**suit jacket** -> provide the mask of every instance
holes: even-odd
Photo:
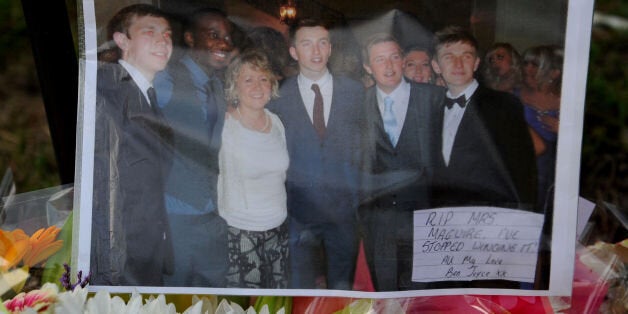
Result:
[[[126,70],[118,64],[104,64],[99,67],[97,86],[93,185],[91,270],[94,284],[121,285],[163,285],[162,274],[171,272],[173,260],[168,221],[163,198],[164,173],[169,166],[171,150],[170,145],[170,130],[157,106],[150,106],[141,91]]]
[[[430,139],[434,123],[431,119],[436,103],[440,102],[444,96],[444,89],[432,85],[411,83],[406,116],[397,143],[394,147],[385,131],[381,113],[377,101],[377,90],[374,86],[367,91],[365,104],[368,124],[364,145],[367,157],[364,164],[365,202],[359,213],[363,229],[365,254],[375,287],[378,291],[408,289],[411,285],[413,234],[413,211],[430,207],[429,183],[435,163],[432,158]]]
[[[220,148],[222,131],[226,109],[222,82],[214,75],[208,78],[201,68],[187,55],[181,59],[170,63],[167,69],[156,76],[155,83],[156,91],[166,119],[173,129],[174,156],[173,165],[167,179],[166,193],[194,207],[199,212],[193,213],[186,212],[181,214],[194,214],[205,213],[211,210],[216,203],[216,188],[218,172],[218,153]],[[207,112],[213,110],[213,115]]]
[[[432,135],[434,158],[437,162],[432,186],[433,196],[432,201],[434,206],[493,206],[538,211],[534,206],[536,199],[536,167],[533,147],[524,119],[522,106],[518,99],[507,93],[496,91],[479,86],[471,97],[456,134],[448,166],[446,166],[442,154],[442,142],[444,102],[437,106],[433,119],[438,124]],[[520,283],[512,281],[498,280],[481,280],[481,281],[414,283],[412,289],[441,288],[520,288]]]
[[[524,118],[522,105],[514,96],[479,86],[472,96],[462,119],[455,138],[449,164],[445,166],[442,154],[442,139],[444,108],[443,102],[435,112],[434,120],[438,124],[432,137],[435,156],[433,158],[438,161],[434,183],[434,202],[438,205],[488,205],[527,209],[533,209],[536,198],[536,167],[533,147]]]
[[[411,83],[411,89],[406,118],[396,147],[393,147],[385,131],[382,118],[377,101],[377,91],[375,85],[367,90],[365,103],[367,122],[366,135],[363,139],[363,145],[367,157],[363,165],[365,174],[364,201],[378,203],[378,207],[389,207],[394,204],[407,203],[415,209],[429,206],[428,186],[432,175],[437,163],[434,157],[431,137],[435,124],[433,120],[435,105],[441,102],[444,97],[444,89],[426,84]],[[410,159],[399,161],[406,164],[397,165],[397,169],[387,169],[383,164],[382,156],[387,154],[395,157],[400,150],[417,149],[417,154]]]
[[[348,78],[337,76],[333,76],[333,91],[331,108],[324,139],[319,139],[303,103],[296,76],[284,80],[279,92],[280,97],[269,104],[268,108],[279,116],[284,125],[290,161],[286,182],[289,215],[303,223],[348,222],[355,221],[358,203],[359,167],[361,161],[360,141],[363,119],[363,88],[361,84]]]

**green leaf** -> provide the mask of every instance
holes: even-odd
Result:
[[[69,265],[71,260],[72,248],[72,238],[73,216],[73,211],[68,217],[59,234],[58,239],[63,241],[63,247],[46,261],[44,271],[42,277],[42,284],[48,282],[56,284],[59,288],[61,292],[65,289],[61,285],[60,279],[64,272],[65,271],[63,265],[65,263]],[[86,276],[87,272],[83,275]]]

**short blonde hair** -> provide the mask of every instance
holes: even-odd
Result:
[[[367,39],[363,46],[362,51],[362,60],[364,65],[370,65],[370,58],[371,48],[376,45],[382,43],[388,42],[392,42],[396,44],[399,48],[399,53],[404,54],[398,41],[392,34],[386,33],[376,33],[367,38]]]
[[[249,65],[256,70],[261,72],[268,76],[271,83],[271,98],[277,98],[279,84],[277,78],[272,69],[272,67],[266,54],[258,49],[250,49],[237,56],[229,65],[226,70],[225,87],[225,96],[227,103],[236,108],[238,101],[238,97],[236,89],[236,83],[244,65]]]

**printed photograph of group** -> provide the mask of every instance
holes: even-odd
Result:
[[[332,290],[376,292],[462,288],[549,290],[559,123],[568,1],[442,1],[407,1],[397,9],[392,1],[271,1],[90,1],[82,3],[94,11],[84,17],[86,40],[97,43],[94,78],[95,103],[85,101],[83,110],[93,112],[94,121],[83,120],[83,132],[93,132],[93,146],[83,146],[82,160],[94,168],[82,167],[93,182],[81,186],[92,194],[80,213],[92,218],[79,228],[90,236],[87,258],[93,286],[126,286]],[[280,15],[279,6],[297,3],[297,17]]]

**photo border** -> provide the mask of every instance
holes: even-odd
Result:
[[[568,0],[561,102],[561,111],[556,166],[556,183],[552,232],[551,265],[549,290],[531,290],[488,288],[438,289],[383,292],[367,292],[343,290],[283,289],[252,289],[128,286],[89,286],[90,291],[106,290],[110,292],[125,293],[204,294],[239,295],[335,296],[366,298],[391,298],[425,296],[469,294],[512,295],[529,296],[570,295],[573,277],[574,264],[564,262],[574,260],[580,164],[587,73],[593,12],[593,1]],[[89,270],[91,242],[91,214],[93,187],[93,179],[97,57],[97,30],[94,6],[94,0],[79,1],[79,87],[75,197],[74,202],[73,251],[72,264],[77,266],[72,271]]]

